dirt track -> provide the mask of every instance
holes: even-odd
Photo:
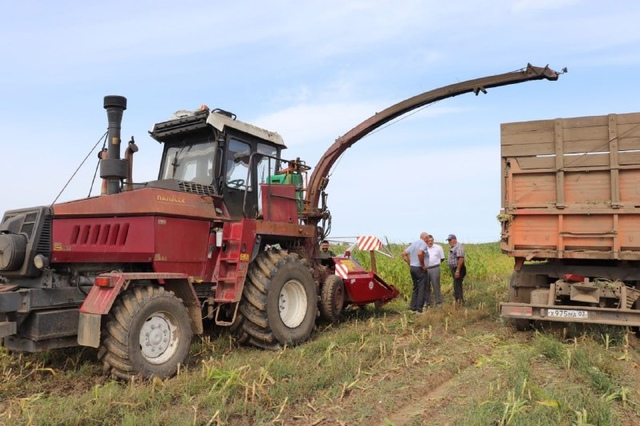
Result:
[[[456,424],[465,412],[464,407],[477,401],[487,394],[489,387],[503,379],[508,370],[503,367],[510,363],[505,348],[514,343],[525,343],[532,333],[517,333],[492,319],[480,319],[458,330],[434,331],[434,337],[421,347],[413,345],[410,335],[397,340],[399,348],[405,347],[409,355],[405,365],[389,370],[380,369],[370,379],[370,383],[355,389],[335,404],[309,404],[305,414],[286,419],[282,424],[345,425],[367,423],[383,425],[420,425],[424,424],[439,425]],[[441,319],[442,313],[431,316],[427,314],[411,318],[418,329]],[[363,412],[360,418],[345,413]]]
[[[424,373],[424,379],[406,393],[414,395],[393,412],[386,415],[380,424],[385,425],[426,424],[443,425],[456,423],[456,415],[464,412],[460,408],[468,405],[487,393],[489,383],[496,381],[506,372],[492,361],[502,350],[503,342],[517,338],[512,330],[487,321],[482,321],[474,324],[465,330],[463,335],[450,335],[441,342],[435,350],[444,352],[442,358],[449,357],[454,363],[455,371],[437,369],[431,373],[429,368],[419,370]],[[500,365],[507,362],[502,353]]]
[[[413,348],[408,363],[388,371],[379,371],[372,375],[368,384],[355,389],[335,404],[320,405],[316,403],[310,404],[306,414],[286,419],[283,424],[347,425],[355,424],[396,425],[455,425],[480,424],[469,418],[469,412],[481,406],[505,388],[516,364],[516,358],[522,351],[522,347],[533,339],[535,331],[519,332],[491,318],[480,318],[459,329],[439,334],[420,347],[411,346],[410,337],[405,337],[406,348]],[[544,359],[532,361],[531,385],[541,388],[548,386],[572,386],[577,389],[582,385],[569,375],[563,368]],[[633,361],[621,363],[621,367],[630,370],[622,376],[636,376],[640,358],[637,348],[631,348]],[[636,425],[640,420],[628,404],[626,408],[619,406],[622,424]],[[415,320],[417,326],[430,324],[429,313]],[[635,389],[640,388],[640,379],[635,379]],[[634,345],[640,347],[640,342],[634,340]],[[360,417],[351,413],[362,413]]]

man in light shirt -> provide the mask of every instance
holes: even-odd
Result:
[[[402,258],[410,267],[410,273],[413,284],[413,289],[409,308],[410,312],[420,313],[423,312],[425,285],[425,280],[427,267],[426,263],[427,257],[427,246],[426,242],[428,237],[428,233],[422,232],[419,239],[413,243],[402,252]]]
[[[431,307],[431,288],[433,288],[433,293],[435,300],[435,306],[439,308],[443,303],[442,298],[440,280],[440,265],[445,259],[443,250],[441,246],[434,243],[434,237],[428,234],[427,243],[428,250],[427,267],[425,297],[425,307]]]

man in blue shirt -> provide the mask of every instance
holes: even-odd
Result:
[[[426,285],[425,281],[427,266],[425,262],[428,251],[427,243],[428,233],[422,232],[419,239],[408,247],[402,252],[402,258],[410,267],[410,272],[413,284],[413,289],[409,308],[411,312],[421,313],[423,308],[425,295]]]

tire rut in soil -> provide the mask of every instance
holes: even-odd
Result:
[[[485,365],[481,368],[477,368],[475,364],[479,357],[492,357],[501,351],[502,345],[484,345],[474,341],[476,339],[464,340],[458,339],[457,335],[451,335],[449,341],[465,342],[465,348],[460,347],[460,352],[469,351],[473,356],[462,357],[456,356],[459,360],[456,371],[435,374],[432,378],[413,386],[407,392],[417,396],[405,404],[397,406],[393,412],[386,415],[383,424],[410,424],[440,424],[457,424],[456,420],[446,417],[446,408],[450,405],[460,404],[459,398],[474,398],[474,391],[486,392],[486,387],[482,384],[489,380],[494,380],[498,373],[493,366]],[[515,332],[505,329],[502,337],[496,336],[497,341],[502,341]],[[486,321],[479,321],[472,326],[477,329],[484,329]],[[481,388],[476,389],[474,384],[480,384]],[[490,328],[489,324],[486,328]]]

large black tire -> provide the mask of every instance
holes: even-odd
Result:
[[[135,376],[167,378],[175,374],[180,364],[184,363],[188,355],[193,334],[187,310],[182,301],[171,292],[167,292],[161,287],[144,286],[146,287],[134,287],[121,294],[116,301],[108,317],[103,333],[102,345],[98,354],[102,360],[106,369],[111,371],[114,376],[125,379]]]
[[[515,286],[517,278],[517,273],[513,272],[510,279],[509,288],[508,301],[511,303],[530,303],[530,293],[531,289],[524,290],[524,288]],[[511,319],[510,322],[514,328],[518,331],[526,331],[531,329],[532,323],[530,320],[524,319]]]
[[[276,349],[284,345],[295,345],[307,341],[313,331],[317,314],[317,291],[310,269],[302,258],[296,254],[272,249],[259,254],[249,267],[237,318],[232,328],[240,342],[267,349]]]
[[[330,274],[325,280],[321,292],[320,312],[322,317],[327,320],[334,323],[340,320],[345,306],[346,298],[344,283],[340,277],[334,274]]]

